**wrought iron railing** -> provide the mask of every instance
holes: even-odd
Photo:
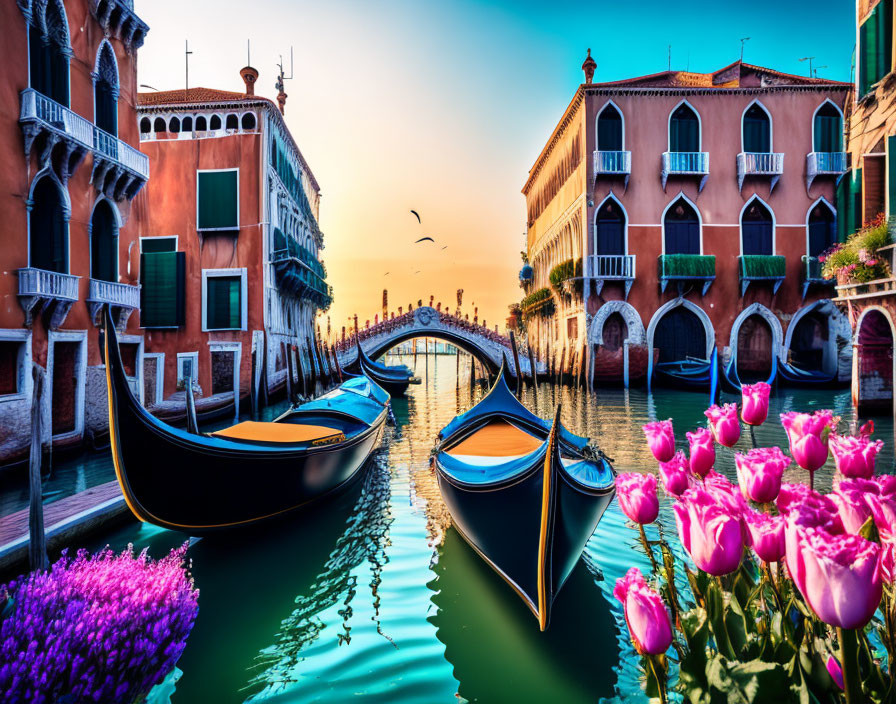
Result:
[[[587,265],[586,276],[592,278],[597,278],[611,280],[635,279],[635,271],[636,255],[590,255],[586,261]]]

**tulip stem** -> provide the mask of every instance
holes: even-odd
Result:
[[[642,524],[638,524],[640,534],[640,538],[651,563],[654,573],[658,573],[658,566],[648,542],[644,527]]]
[[[751,440],[753,449],[756,449],[758,446],[757,441],[755,435],[755,430],[753,425],[749,425]]]
[[[653,676],[656,681],[661,704],[667,704],[668,701],[666,691],[666,686],[665,675],[662,679],[659,674],[656,662],[659,656],[650,654],[647,657]]]
[[[840,649],[840,657],[844,683],[844,693],[847,704],[858,704],[862,701],[861,684],[858,662],[858,649],[857,634],[854,629],[844,629],[837,626],[837,631]]]

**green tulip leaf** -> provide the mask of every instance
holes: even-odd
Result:
[[[880,534],[872,517],[869,517],[865,522],[860,529],[859,534],[867,540],[879,544],[881,544]]]

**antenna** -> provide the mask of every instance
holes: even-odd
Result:
[[[188,97],[189,79],[189,57],[193,52],[189,50],[188,45],[188,40],[185,40],[185,99],[189,98]]]
[[[745,37],[740,39],[741,46],[740,55],[740,62],[743,62],[744,48],[744,46],[745,42],[750,40],[750,37]]]
[[[809,61],[809,76],[811,77],[813,72],[812,65],[812,61],[817,57],[813,56],[809,56],[811,57],[804,57],[799,59],[799,62]]]
[[[814,69],[814,77],[817,78],[818,76],[818,71],[821,69],[828,68],[828,66],[826,65],[822,65],[820,66],[816,66]]]
[[[251,66],[251,44],[250,39],[247,39],[247,66]]]
[[[668,53],[667,70],[671,72],[671,44],[669,44],[668,47]]]

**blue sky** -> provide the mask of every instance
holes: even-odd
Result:
[[[252,41],[252,64],[261,71],[257,92],[274,98],[275,63],[294,46],[296,77],[287,84],[286,119],[322,187],[321,224],[328,242],[324,254],[337,298],[330,315],[337,330],[355,310],[365,319],[379,309],[383,287],[389,289],[394,306],[434,295],[447,302],[461,286],[491,324],[504,318],[507,305],[521,296],[516,279],[525,226],[525,207],[520,190],[532,164],[582,79],[581,64],[589,46],[598,64],[596,80],[613,80],[665,70],[668,44],[672,44],[672,68],[708,72],[738,59],[741,37],[749,36],[743,60],[779,70],[808,75],[806,56],[814,56],[821,77],[849,81],[855,36],[853,3],[760,0],[752,3],[689,2],[502,2],[412,2],[408,0],[297,0],[189,0],[137,0],[137,12],[152,27],[139,57],[139,81],[163,90],[184,85],[183,39],[191,40],[190,84],[240,91],[239,68],[246,64],[246,39]],[[434,236],[447,250],[411,245],[422,234]],[[415,207],[425,218],[421,229],[407,211]]]

